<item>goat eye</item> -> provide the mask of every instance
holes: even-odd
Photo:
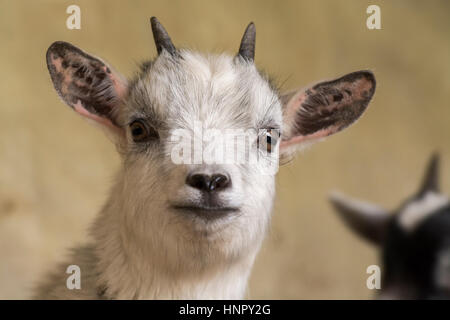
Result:
[[[279,138],[279,131],[274,129],[264,129],[264,133],[263,134],[258,140],[258,147],[259,145],[259,139],[264,139],[260,142],[264,141],[263,146],[265,145],[266,147],[266,152],[271,153],[276,146],[278,142]]]
[[[130,129],[132,137],[135,142],[142,142],[147,141],[151,139],[158,138],[158,134],[154,128],[146,126],[142,121],[138,120],[134,121],[130,124]]]

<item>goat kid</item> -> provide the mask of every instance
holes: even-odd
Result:
[[[438,166],[438,156],[434,155],[430,161],[422,185],[417,193],[408,199],[396,210],[391,214],[386,210],[372,204],[351,199],[335,192],[331,197],[331,202],[340,216],[353,231],[380,248],[383,266],[380,299],[450,299],[450,202],[448,197],[439,191]]]
[[[244,298],[248,276],[269,224],[275,188],[274,174],[261,174],[259,165],[213,163],[175,164],[170,157],[174,145],[170,133],[179,129],[193,131],[193,123],[200,121],[204,128],[234,128],[262,130],[271,150],[278,150],[282,159],[290,158],[296,150],[340,131],[356,121],[366,109],[375,91],[375,78],[370,71],[354,72],[334,80],[318,83],[306,89],[280,94],[264,74],[255,67],[255,26],[251,22],[245,32],[237,55],[206,55],[175,47],[166,31],[156,18],[151,18],[151,25],[158,55],[154,60],[143,63],[137,76],[129,82],[105,62],[65,42],[54,42],[47,51],[47,64],[55,89],[64,102],[79,114],[102,127],[114,142],[122,159],[122,165],[108,200],[92,226],[90,244],[74,250],[67,263],[63,264],[38,288],[36,297],[54,299],[238,299]],[[81,290],[67,290],[65,269],[70,263],[81,267]],[[251,152],[260,153],[257,141],[252,141]],[[280,130],[281,136],[271,134],[272,130]]]

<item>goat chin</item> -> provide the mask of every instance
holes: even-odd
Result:
[[[90,231],[90,244],[73,249],[65,263],[61,264],[37,288],[35,298],[40,299],[241,299],[245,297],[247,282],[254,261],[263,239],[268,222],[263,219],[256,225],[259,230],[253,232],[238,230],[246,225],[241,219],[248,219],[248,213],[225,220],[208,223],[177,216],[179,213],[171,211],[154,197],[147,204],[137,205],[120,178],[106,204],[98,216]],[[77,265],[80,271],[81,289],[68,289],[67,282],[70,275],[66,272],[69,265]],[[271,210],[270,201],[265,210]],[[245,239],[245,234],[254,236]],[[133,192],[136,197],[140,196],[138,192]],[[170,219],[160,220],[164,217]]]

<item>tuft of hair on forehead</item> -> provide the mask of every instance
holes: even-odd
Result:
[[[138,113],[144,113],[149,109],[153,108],[156,113],[167,116],[169,104],[172,110],[184,111],[198,115],[203,111],[207,113],[219,112],[226,104],[231,117],[239,118],[253,113],[255,117],[262,117],[271,112],[271,108],[279,107],[278,92],[274,83],[265,73],[257,69],[254,63],[226,54],[204,54],[189,50],[180,49],[176,58],[163,52],[154,61],[146,61],[141,65],[140,72],[130,83],[130,101]],[[277,120],[281,120],[281,112]]]
[[[181,76],[182,75],[195,77],[197,80],[210,81],[219,78],[233,75],[237,76],[248,75],[255,77],[259,77],[267,82],[274,91],[278,91],[278,88],[274,80],[264,71],[257,68],[253,63],[241,58],[238,56],[233,56],[224,53],[220,54],[204,54],[194,51],[180,48],[178,57],[174,57],[167,54],[163,54],[155,59],[142,62],[139,67],[139,72],[133,79],[132,84],[147,78],[152,69],[157,68],[159,72]]]

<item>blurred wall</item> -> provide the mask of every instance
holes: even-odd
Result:
[[[314,298],[363,299],[372,297],[372,292],[366,288],[366,266],[378,263],[376,250],[351,234],[337,219],[326,200],[329,191],[334,189],[393,208],[416,188],[427,158],[433,150],[439,150],[443,157],[443,189],[450,192],[450,125],[450,3],[445,1],[372,1],[350,0],[244,1],[240,0],[202,1],[86,1],[26,1],[0,0],[0,191],[0,298],[26,298],[30,296],[30,288],[43,272],[62,259],[68,247],[85,240],[87,226],[103,203],[119,162],[113,146],[102,133],[81,119],[59,100],[49,79],[44,58],[47,47],[55,40],[69,41],[105,59],[126,75],[132,76],[138,62],[156,55],[148,20],[153,15],[160,19],[177,45],[205,51],[234,53],[248,21],[255,21],[257,28],[256,63],[275,77],[288,89],[361,69],[370,69],[375,72],[378,83],[376,95],[369,109],[356,125],[299,155],[295,161],[281,169],[277,180],[278,192],[271,231],[256,262],[249,289],[249,298],[310,299]],[[68,30],[65,25],[67,7],[70,3],[81,6],[82,30]],[[366,25],[366,8],[370,3],[381,6],[382,30],[367,30]]]

